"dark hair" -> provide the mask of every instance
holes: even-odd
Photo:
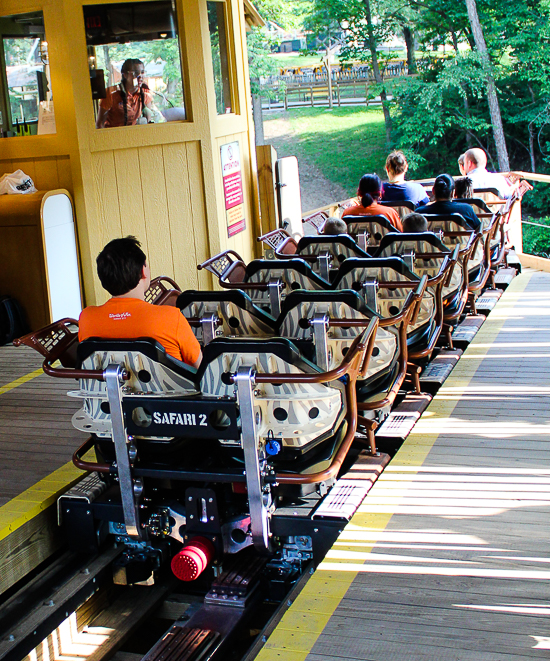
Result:
[[[389,154],[386,160],[385,167],[388,173],[396,174],[400,174],[406,171],[408,166],[406,158],[402,151],[394,151]]]
[[[405,216],[402,221],[403,229],[403,233],[413,233],[424,232],[428,230],[428,226],[427,219],[423,215],[419,213],[414,212]]]
[[[143,62],[136,58],[130,58],[125,60],[121,68],[121,73],[125,73],[132,69],[130,67],[140,66],[144,66]],[[124,113],[124,126],[128,126],[128,115],[127,94],[125,86],[123,81],[121,81],[120,90],[123,101]],[[144,88],[149,89],[145,84],[139,87],[140,92],[142,112],[145,107],[145,103]]]
[[[364,174],[359,183],[358,192],[361,197],[361,203],[364,208],[371,206],[375,200],[379,199],[381,191],[381,181],[377,174],[373,173],[374,174]]]
[[[472,180],[468,177],[460,177],[455,180],[455,188],[454,192],[455,198],[460,199],[468,199],[473,197],[473,184]]]
[[[339,218],[333,217],[329,217],[325,222],[322,233],[328,235],[334,235],[343,234],[347,233],[347,225],[345,221]]]
[[[107,244],[99,254],[96,260],[98,276],[104,289],[108,291],[112,296],[120,296],[132,290],[137,286],[143,275],[143,269],[146,263],[146,255],[141,249],[139,240],[132,236],[113,240]]]
[[[440,174],[435,180],[433,187],[433,192],[436,199],[445,199],[443,200],[451,199],[453,194],[455,183],[454,185],[454,180],[450,175],[446,174]]]

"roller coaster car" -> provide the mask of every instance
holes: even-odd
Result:
[[[268,309],[273,317],[277,318],[280,314],[282,300],[290,291],[299,289],[316,290],[324,290],[332,288],[330,283],[316,274],[308,263],[302,259],[298,258],[274,260],[261,259],[253,260],[246,266],[238,254],[230,250],[219,254],[199,265],[199,269],[204,268],[218,276],[220,285],[225,288],[243,290],[248,293],[255,303],[263,308]]]
[[[368,328],[358,335],[338,368],[324,372],[302,356],[288,339],[253,340],[216,338],[205,347],[199,371],[170,357],[156,341],[144,338],[133,341],[89,339],[78,345],[76,367],[52,367],[52,361],[76,344],[73,320],[64,320],[24,338],[19,343],[42,348],[45,372],[57,377],[79,379],[80,389],[70,394],[83,399],[83,408],[74,417],[77,428],[93,434],[74,455],[75,466],[93,472],[59,500],[59,517],[74,548],[90,553],[109,535],[126,544],[121,569],[128,583],[147,579],[153,570],[172,559],[172,569],[182,580],[191,580],[212,560],[253,545],[259,552],[292,564],[326,551],[326,539],[310,540],[314,525],[312,517],[300,521],[278,513],[297,499],[310,498],[316,506],[334,482],[355,437],[357,423],[356,378],[368,370],[379,319],[373,317]],[[84,452],[96,448],[97,462],[83,459]],[[301,550],[297,555],[295,535],[302,535]],[[374,448],[373,428],[367,431]],[[50,338],[57,334],[62,339],[53,343]]]
[[[448,324],[456,324],[463,312],[468,299],[468,258],[474,240],[472,236],[469,244],[461,252],[460,245],[456,245],[452,254],[449,247],[444,244],[438,236],[431,232],[419,233],[394,233],[386,235],[379,246],[376,257],[400,256],[408,263],[412,271],[421,276],[426,275],[430,278],[436,277],[440,270],[442,261],[448,256],[451,260],[448,276],[443,285],[443,296],[444,322]]]
[[[262,334],[266,337],[275,336],[288,338],[300,349],[301,353],[323,370],[332,369],[341,363],[355,337],[365,329],[374,317],[379,317],[379,323],[374,342],[373,355],[366,373],[358,375],[358,391],[361,402],[381,400],[395,386],[399,387],[403,381],[407,360],[406,330],[421,297],[421,293],[411,294],[400,315],[394,318],[384,319],[368,308],[360,294],[351,290],[327,291],[312,291],[300,290],[292,292],[285,299],[280,317],[277,321],[259,309],[246,294],[237,290],[216,292],[187,291],[179,296],[178,305],[192,326],[199,341],[204,344],[217,334],[227,337]],[[379,409],[372,408],[372,416],[380,420],[390,407],[386,401]],[[259,320],[267,321],[259,328]],[[205,326],[209,332],[204,333]]]
[[[383,318],[391,318],[402,310],[410,291],[416,289],[422,278],[413,272],[402,258],[395,257],[362,259],[352,258],[345,261],[341,266],[334,282],[334,289],[352,289],[360,293],[364,298],[366,305],[373,310],[380,313]],[[408,327],[407,339],[409,359],[414,362],[424,362],[429,359],[441,332],[443,324],[443,305],[442,290],[453,265],[450,256],[445,257],[435,278],[426,279],[427,286],[418,310]]]
[[[366,216],[346,216],[342,218],[347,224],[348,228],[348,232],[357,242],[362,247],[366,247],[368,242],[368,252],[373,255],[385,234],[398,232],[399,230],[395,228],[385,216],[380,215]]]

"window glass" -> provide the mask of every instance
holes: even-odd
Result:
[[[186,119],[181,62],[175,5],[172,1],[147,2],[84,6],[84,14],[92,93],[97,127],[104,128],[182,120]]]
[[[48,51],[42,11],[31,13],[0,17],[2,73],[1,87],[4,91],[0,105],[0,128],[2,136],[8,137],[55,133],[55,119],[51,87]]]
[[[209,1],[207,4],[213,71],[215,91],[216,95],[216,108],[218,114],[232,113],[232,99],[230,83],[228,53],[227,34],[225,16],[225,2]]]

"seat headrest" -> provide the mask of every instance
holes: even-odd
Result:
[[[284,361],[298,368],[305,373],[318,373],[323,371],[313,363],[303,357],[293,342],[286,338],[272,338],[268,339],[242,338],[235,339],[220,337],[215,339],[203,348],[203,358],[197,374],[198,378],[202,377],[209,363],[215,360],[222,354],[273,354]]]
[[[380,254],[389,246],[396,243],[409,242],[420,242],[420,241],[428,243],[442,252],[449,253],[450,250],[435,233],[427,231],[428,232],[408,233],[389,233],[383,237],[378,248],[376,255]]]
[[[340,267],[335,282],[335,286],[342,278],[353,270],[365,268],[370,269],[391,269],[412,280],[420,280],[419,276],[410,270],[404,261],[399,257],[392,256],[381,258],[377,257],[367,258],[350,258],[344,261]]]
[[[291,310],[302,303],[330,303],[334,302],[346,304],[353,309],[370,316],[376,314],[365,305],[364,300],[357,291],[343,289],[332,291],[320,291],[298,290],[291,292],[285,299],[283,303],[279,322],[283,320],[285,315]]]
[[[193,303],[212,302],[231,303],[259,318],[266,324],[274,327],[276,321],[273,316],[258,307],[244,291],[237,289],[214,291],[207,291],[187,290],[179,295],[176,302],[176,306],[181,310]]]

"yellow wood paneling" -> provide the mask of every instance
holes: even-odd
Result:
[[[196,265],[203,262],[211,256],[210,238],[205,203],[205,188],[202,175],[203,170],[200,146],[196,143],[187,144],[188,179],[191,205],[191,216],[193,224],[196,261]],[[198,273],[198,284],[200,288],[212,289],[212,279],[210,274],[203,270]],[[195,173],[201,173],[201,176],[197,177]]]
[[[54,156],[50,158],[41,159],[34,161],[35,171],[35,186],[37,181],[40,182],[40,190],[54,190],[59,188],[59,180],[57,166],[57,160]]]
[[[114,157],[118,188],[118,197],[120,209],[121,225],[121,236],[135,235],[140,241],[144,251],[148,254],[147,234],[142,187],[139,174],[140,170],[139,149],[126,149],[114,151]]]
[[[147,231],[147,241],[149,262],[153,276],[165,275],[174,278],[174,269],[172,255],[172,240],[168,215],[168,206],[166,190],[165,171],[162,145],[153,147],[146,147],[139,149],[139,157],[143,202]]]
[[[97,208],[97,214],[94,225],[94,231],[90,233],[90,245],[94,258],[106,243],[114,238],[120,237],[122,233],[115,162],[113,152],[106,152],[92,156],[92,179],[89,183],[91,188],[95,193]]]

